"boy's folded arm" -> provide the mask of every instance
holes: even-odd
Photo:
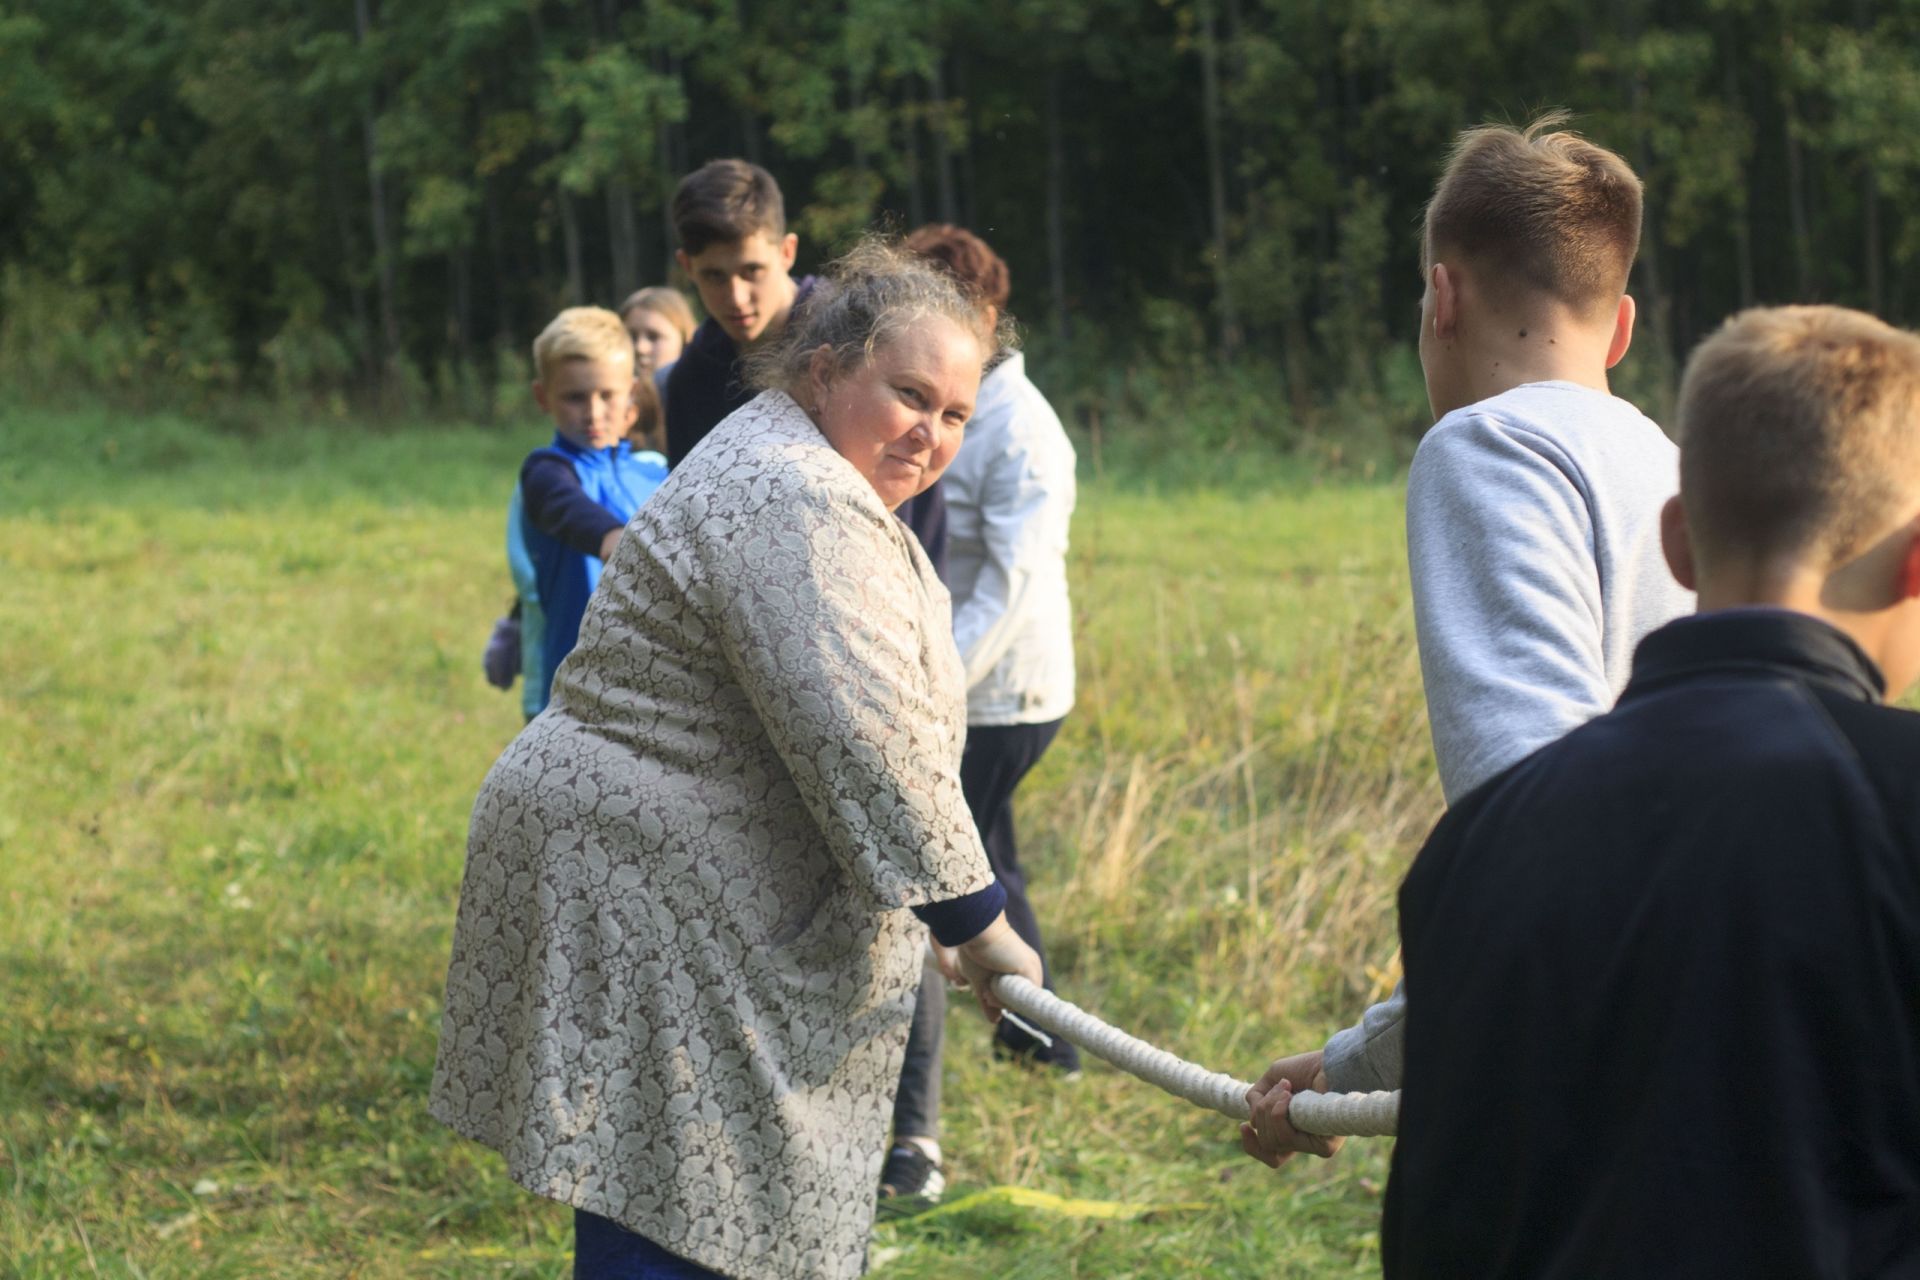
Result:
[[[524,463],[521,478],[525,517],[533,527],[584,555],[600,557],[609,534],[624,528],[624,522],[586,494],[571,464],[560,457],[536,454]]]
[[[1407,526],[1416,626],[1434,744],[1443,787],[1451,801],[1599,713],[1613,702],[1604,662],[1600,588],[1589,505],[1573,466],[1551,443],[1530,430],[1490,417],[1476,416],[1443,424],[1420,446],[1409,480]]]

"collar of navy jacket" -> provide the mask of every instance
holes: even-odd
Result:
[[[1876,663],[1846,633],[1812,616],[1780,608],[1743,607],[1696,614],[1673,621],[1647,636],[1636,649],[1632,677],[1620,700],[1623,704],[1676,681],[1714,672],[1746,673],[1798,680],[1864,702],[1878,703],[1884,700],[1885,679]]]

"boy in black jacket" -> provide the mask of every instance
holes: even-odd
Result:
[[[1920,715],[1884,706],[1920,674],[1920,339],[1854,311],[1812,307],[1749,311],[1728,322],[1690,360],[1680,397],[1681,493],[1666,509],[1663,536],[1676,578],[1698,591],[1700,612],[1649,635],[1617,707],[1475,790],[1442,818],[1399,893],[1408,1004],[1403,1110],[1381,1237],[1387,1277],[1920,1276]],[[1253,1129],[1277,1154],[1290,1143],[1281,1088],[1258,1102]]]
[[[667,375],[665,393],[668,464],[675,468],[720,421],[755,397],[741,371],[744,352],[782,331],[794,306],[803,305],[814,278],[792,279],[799,239],[787,229],[781,189],[765,169],[737,158],[712,161],[681,180],[669,208],[679,245],[676,261],[691,279],[708,314]],[[945,578],[946,520],[944,498],[937,483],[899,507],[897,514],[914,532],[940,577]]]

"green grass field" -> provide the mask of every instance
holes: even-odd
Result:
[[[507,597],[500,528],[513,469],[540,431],[310,431],[291,421],[217,430],[176,419],[9,410],[0,423],[0,1009],[0,1274],[35,1277],[565,1276],[570,1220],[507,1182],[493,1154],[455,1139],[424,1114],[470,796],[518,724],[518,700],[483,684],[477,658]],[[1232,486],[1156,490],[1151,472],[1086,481],[1074,531],[1081,702],[1022,794],[1023,835],[1065,994],[1187,1056],[1248,1076],[1276,1053],[1314,1046],[1390,977],[1392,887],[1441,804],[1425,733],[1402,556],[1398,483],[1328,481],[1255,457],[1238,461]],[[1276,1175],[1240,1155],[1233,1127],[1095,1064],[1073,1085],[987,1063],[985,1023],[956,1001],[946,1070],[951,1209],[879,1229],[876,1274],[885,1277],[1257,1277],[1373,1274],[1386,1147],[1376,1140]],[[1073,1200],[1147,1207],[1115,1218]],[[1023,1205],[1004,1186],[1064,1198]]]

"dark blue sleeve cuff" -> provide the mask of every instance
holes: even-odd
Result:
[[[997,879],[983,889],[960,897],[911,908],[916,917],[929,926],[935,938],[944,946],[957,946],[977,936],[1003,912],[1006,901],[1005,890]]]
[[[625,523],[587,495],[571,464],[563,458],[544,452],[536,452],[522,465],[521,484],[525,515],[534,527],[583,555],[596,556],[607,533]]]

